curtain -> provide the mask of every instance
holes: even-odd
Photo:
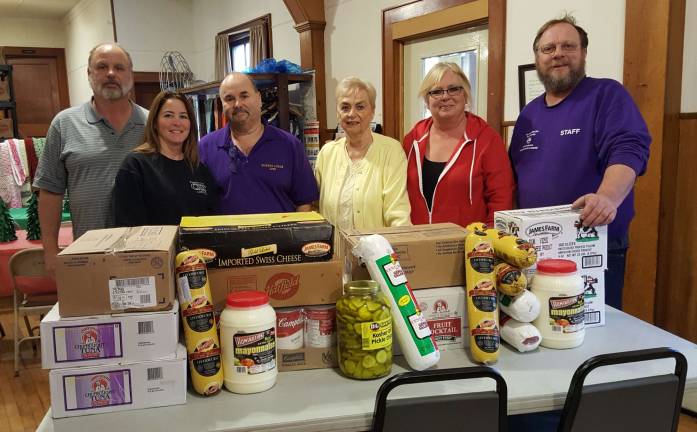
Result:
[[[221,80],[231,71],[230,62],[230,58],[228,36],[227,34],[217,34],[215,41],[215,80]]]
[[[255,67],[262,59],[266,58],[266,54],[268,50],[266,46],[267,42],[264,37],[264,23],[260,23],[249,28],[250,42],[250,66]]]

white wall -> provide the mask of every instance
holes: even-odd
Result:
[[[681,112],[688,113],[693,113],[697,112],[697,83],[694,78],[697,78],[697,47],[697,0],[686,0],[685,26],[683,58],[682,89],[681,108]]]
[[[325,67],[327,104],[327,128],[335,128],[337,123],[335,89],[339,81],[348,76],[355,76],[374,85],[377,93],[375,121],[381,124],[383,119],[382,104],[382,10],[405,3],[405,0],[325,0]]]
[[[194,32],[193,21],[193,0],[114,0],[114,12],[117,40],[132,56],[135,71],[159,72],[161,59],[166,51],[180,51],[191,67],[191,62],[194,58],[193,43]]]
[[[13,18],[0,18],[0,46],[14,46],[31,47],[54,48],[65,48],[66,38],[63,22],[61,20],[39,19]]]
[[[299,35],[294,28],[294,23],[284,3],[279,0],[193,0],[193,25],[195,29],[193,36],[193,43],[194,57],[191,63],[197,79],[208,81],[214,80],[214,61],[215,38],[218,32],[271,13],[273,54],[277,60],[285,59],[300,64],[300,56]]]
[[[99,43],[114,42],[110,3],[109,0],[83,0],[70,10],[63,19],[66,37],[66,67],[67,67],[71,106],[79,105],[90,99],[92,92],[87,79],[87,61],[90,50]]]
[[[574,0],[508,0],[507,7],[505,89],[504,121],[514,121],[519,113],[518,90],[518,65],[534,63],[532,45],[536,32],[542,24],[550,19],[556,18],[568,12],[575,16],[578,25],[584,28],[588,34],[589,40],[586,71],[588,76],[610,78],[621,81],[623,72],[625,4],[625,0],[585,0],[581,2]]]

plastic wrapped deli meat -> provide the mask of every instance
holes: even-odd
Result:
[[[388,241],[382,236],[376,234],[362,237],[353,250],[353,254],[358,257],[365,263],[371,277],[379,284],[381,292],[388,299],[393,318],[393,330],[396,335],[409,366],[416,370],[424,370],[438,363],[440,355],[437,345],[426,320],[419,309],[397,257]]]

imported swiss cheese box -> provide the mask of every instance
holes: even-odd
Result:
[[[382,228],[370,230],[341,230],[343,246],[344,270],[344,281],[371,279],[367,270],[351,252],[362,236],[373,234],[380,234],[388,240],[397,255],[402,268],[412,289],[416,289],[465,285],[465,268],[464,243],[467,233],[465,229],[454,223],[440,223],[434,224]]]
[[[179,303],[175,300],[169,310],[152,312],[140,312],[80,317],[60,317],[57,303],[43,319],[40,324],[42,364],[43,369],[50,369],[81,366],[89,366],[113,363],[175,357],[179,336]]]
[[[292,264],[332,260],[333,254],[333,241],[334,227],[317,212],[294,212],[292,213],[254,214],[227,216],[182,217],[179,231],[179,251],[198,249],[202,251],[209,269],[259,266],[264,265]]]
[[[84,234],[58,255],[55,273],[58,292],[59,312],[61,317],[109,314],[127,311],[169,310],[175,299],[174,278],[174,255],[177,232],[177,226],[142,226],[138,227],[92,230]]]

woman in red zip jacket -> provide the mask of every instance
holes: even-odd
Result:
[[[515,185],[508,155],[500,135],[481,118],[465,110],[471,99],[471,85],[461,69],[456,63],[442,62],[437,64],[428,72],[421,85],[419,92],[432,116],[418,122],[404,138],[403,146],[408,158],[407,173],[407,189],[411,207],[411,220],[413,224],[452,222],[464,227],[473,222],[481,221],[493,226],[494,211],[512,209]]]

